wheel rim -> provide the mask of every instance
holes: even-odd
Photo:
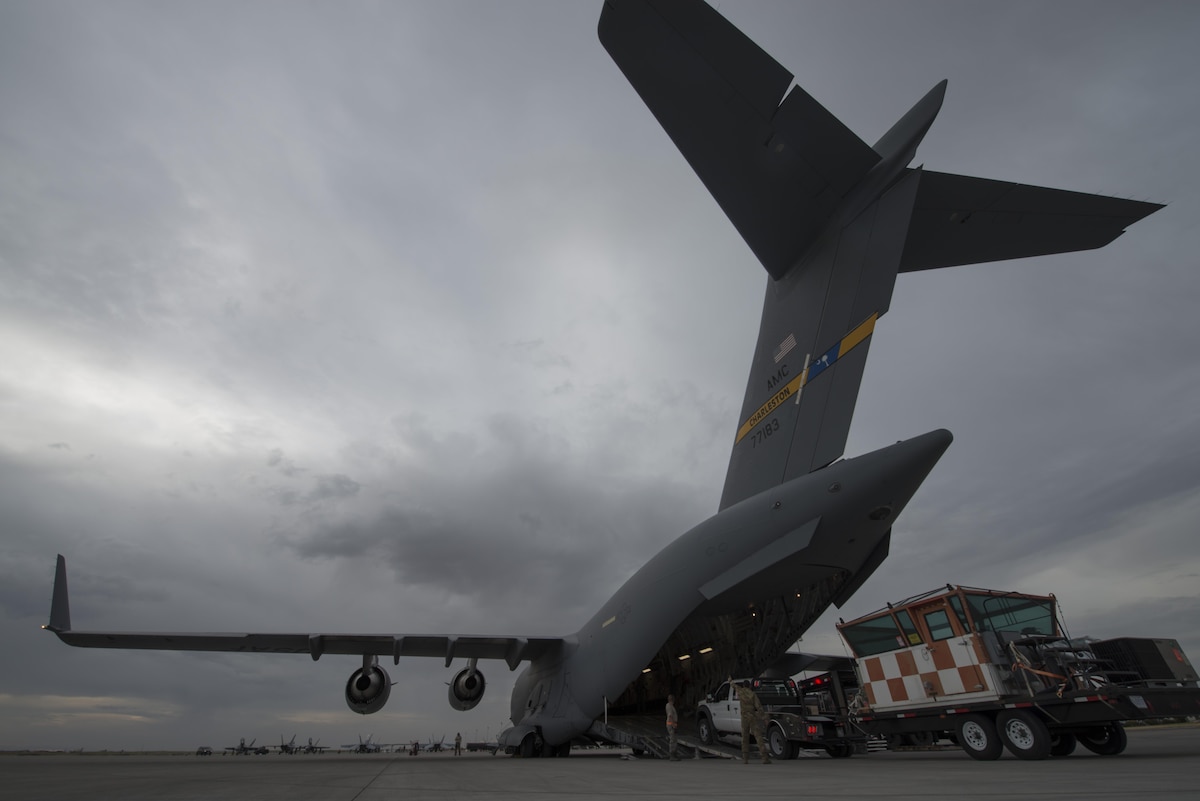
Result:
[[[1035,738],[1033,732],[1025,722],[1018,719],[1009,720],[1005,725],[1005,732],[1008,740],[1013,746],[1022,750],[1028,750],[1034,747],[1035,743]]]
[[[971,721],[963,725],[961,732],[964,744],[976,751],[982,751],[986,749],[988,745],[988,738],[987,733],[982,726],[975,722]]]
[[[782,732],[777,728],[772,728],[768,738],[769,746],[772,757],[781,758],[786,753],[787,741]]]

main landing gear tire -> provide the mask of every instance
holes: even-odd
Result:
[[[521,741],[518,752],[520,757],[528,759],[540,756],[542,746],[536,734],[530,732]]]
[[[1075,751],[1077,743],[1077,739],[1075,735],[1069,732],[1063,732],[1059,733],[1052,733],[1051,737],[1050,756],[1055,757],[1063,757],[1068,756]]]
[[[1042,719],[1032,712],[1025,709],[1002,710],[997,719],[997,728],[1006,748],[1014,755],[1023,760],[1042,760],[1050,755],[1051,737],[1048,727]]]
[[[1114,756],[1123,752],[1127,745],[1127,734],[1121,722],[1115,722],[1105,726],[1087,730],[1078,734],[1077,738],[1080,744],[1097,755],[1106,756]]]
[[[715,740],[715,733],[710,719],[706,715],[701,715],[698,721],[698,735],[701,742],[706,745],[713,745]]]
[[[958,742],[963,750],[972,758],[983,761],[990,761],[998,759],[1004,749],[994,723],[989,717],[978,714],[966,714],[959,718],[956,731]]]
[[[541,756],[549,758],[561,758],[569,756],[571,748],[571,743],[567,742],[557,746],[554,746],[547,743],[543,745]]]

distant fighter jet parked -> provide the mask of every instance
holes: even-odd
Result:
[[[310,736],[306,745],[299,747],[303,754],[319,754],[330,748],[329,746],[319,746],[319,738],[314,742]]]
[[[756,675],[786,658],[786,651],[830,604],[843,605],[887,557],[893,524],[953,439],[940,429],[854,458],[841,459],[876,322],[888,311],[897,273],[1103,247],[1159,205],[943,173],[908,166],[942,105],[947,83],[942,80],[872,146],[863,141],[797,85],[789,72],[707,5],[697,0],[605,0],[598,29],[601,42],[765,268],[767,281],[762,318],[741,413],[731,431],[732,450],[718,513],[678,538],[645,564],[575,632],[560,636],[429,634],[203,634],[76,631],[71,628],[65,560],[58,558],[49,629],[71,646],[179,650],[353,655],[362,660],[344,687],[349,709],[366,715],[385,706],[392,683],[378,657],[467,660],[450,682],[449,702],[456,710],[472,709],[486,691],[478,659],[502,660],[511,670],[528,661],[511,694],[511,728],[500,735],[499,744],[527,756],[566,754],[574,737],[608,732],[601,718],[676,694],[681,705],[695,705],[697,691],[730,675]]]
[[[295,744],[296,737],[295,733],[290,741],[285,742],[283,739],[283,735],[281,733],[281,743],[277,746],[271,746],[278,749],[280,754],[286,754],[293,755],[299,752],[299,747]]]
[[[270,749],[266,746],[255,747],[256,738],[251,740],[248,745],[243,736],[240,740],[238,745],[234,746],[225,747],[223,751],[227,754],[240,755],[263,755],[268,754]]]
[[[367,754],[370,753],[380,753],[384,744],[376,743],[373,740],[373,734],[370,734],[365,740],[358,734],[359,741],[357,745],[353,744],[345,745],[341,746],[342,749],[349,750],[353,753]]]

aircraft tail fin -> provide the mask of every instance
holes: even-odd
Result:
[[[601,42],[770,275],[759,333],[721,501],[721,508],[828,464],[843,454],[876,321],[888,310],[898,272],[1100,247],[1159,206],[1152,204],[932,172],[907,167],[942,106],[948,82],[938,82],[871,147],[798,86],[788,89],[793,76],[706,3],[680,0],[606,0],[598,27]]]
[[[780,280],[767,282],[758,337],[720,504],[722,509],[754,494],[827,465],[843,454],[876,321],[888,310],[906,239],[908,221],[923,174],[914,169],[845,226],[831,226],[794,269]]]
[[[837,208],[845,194],[879,161],[879,155],[798,85],[788,89],[794,76],[706,3],[671,0],[606,0],[599,24],[599,40],[770,275],[778,279],[789,271]]]
[[[68,632],[71,628],[65,559],[60,553],[57,557],[55,578],[52,596],[52,602],[50,619],[48,624],[45,628],[55,633]]]
[[[904,164],[909,163],[915,154],[916,147],[922,141],[940,110],[943,103],[949,80],[943,79],[924,96],[904,115],[874,144],[872,149],[884,160],[902,159]]]

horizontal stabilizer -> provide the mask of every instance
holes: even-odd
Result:
[[[900,271],[904,272],[1093,249],[1107,245],[1124,232],[1125,228],[1163,207],[1159,204],[924,170],[916,200]]]

